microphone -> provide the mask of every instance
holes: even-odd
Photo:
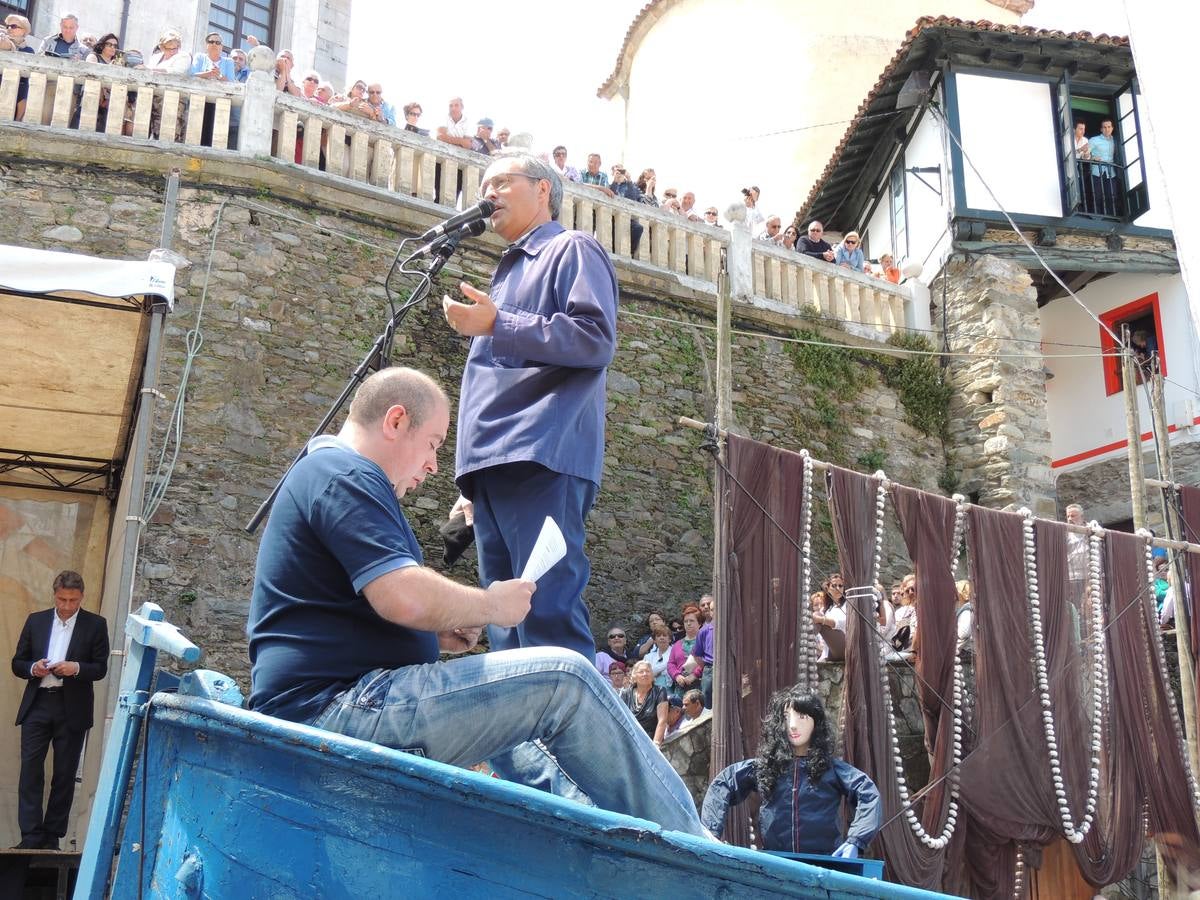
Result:
[[[432,252],[444,253],[448,256],[455,250],[460,242],[464,239],[481,235],[486,229],[484,222],[477,218],[448,233],[443,234],[426,243],[413,253],[409,259],[425,256]]]
[[[429,229],[417,239],[421,242],[428,242],[433,240],[457,229],[461,226],[488,218],[493,214],[496,208],[494,203],[488,200],[480,200],[477,204],[450,217],[439,224]]]

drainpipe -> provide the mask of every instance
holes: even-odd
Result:
[[[122,0],[122,8],[118,38],[120,46],[124,49],[126,42],[126,35],[130,12],[131,4],[131,0]]]

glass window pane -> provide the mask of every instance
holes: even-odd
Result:
[[[210,12],[209,25],[214,28],[232,31],[235,26],[236,22],[235,16],[227,12],[212,8]]]

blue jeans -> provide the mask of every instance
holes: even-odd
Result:
[[[527,648],[469,656],[441,663],[372,670],[328,705],[310,725],[401,750],[421,750],[427,757],[452,765],[466,767],[499,756],[526,742],[540,741],[574,783],[600,808],[646,819],[674,831],[704,835],[695,806],[683,782],[592,663],[574,652],[556,648]]]
[[[480,580],[484,587],[495,581],[519,577],[548,515],[553,518],[561,529],[567,548],[566,556],[539,580],[528,617],[514,628],[488,626],[489,647],[494,651],[528,647],[566,647],[592,660],[595,652],[588,611],[581,596],[590,576],[590,563],[584,549],[585,520],[596,495],[596,485],[586,479],[560,474],[531,461],[490,467],[470,475]]]

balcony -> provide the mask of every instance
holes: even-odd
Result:
[[[239,156],[260,164],[267,159],[282,171],[299,170],[334,187],[351,182],[432,218],[475,203],[488,158],[419,135],[278,93],[267,73],[253,72],[246,84],[231,84],[5,52],[0,75],[0,127],[27,134],[26,147],[55,133],[147,150],[155,147],[227,159]],[[656,208],[607,197],[586,186],[565,183],[561,224],[592,233],[612,256],[625,286],[631,276],[666,290],[713,296],[724,255],[739,314],[760,310],[783,322],[806,313],[818,313],[866,339],[883,340],[897,329],[928,327],[927,303],[919,286],[905,287],[835,267],[722,229],[664,214]],[[25,78],[29,90],[23,122],[15,122],[18,84]],[[635,253],[631,245],[630,225],[635,218],[645,229]]]

